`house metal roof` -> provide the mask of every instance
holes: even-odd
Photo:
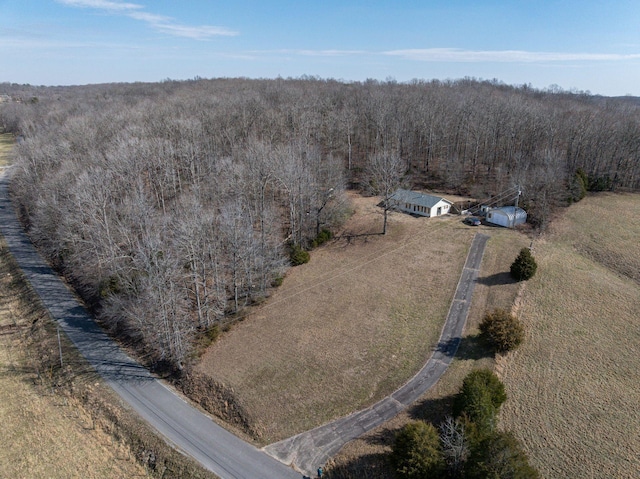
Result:
[[[452,205],[452,202],[444,198],[408,190],[398,189],[390,198],[390,199],[399,203],[406,203],[431,208],[441,201],[444,201]]]

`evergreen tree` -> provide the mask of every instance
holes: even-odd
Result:
[[[537,264],[529,248],[522,248],[518,256],[512,264],[510,269],[511,275],[516,281],[521,281],[530,279],[535,275],[537,268]]]
[[[479,327],[482,333],[486,334],[495,345],[498,352],[505,352],[514,349],[520,345],[524,339],[524,329],[520,320],[505,310],[501,309],[497,309],[492,312],[486,314]]]
[[[500,407],[507,398],[504,386],[497,376],[490,369],[481,369],[470,372],[465,378],[460,391],[454,401],[454,413],[455,417],[462,416],[474,424],[475,428],[471,433],[472,439],[481,439],[494,432],[497,420],[497,414]]]
[[[519,441],[510,432],[496,432],[485,439],[473,449],[471,456],[466,464],[464,477],[471,479],[539,479],[539,473],[529,463],[528,458]]]
[[[399,477],[405,479],[421,479],[426,477],[433,478],[442,477],[445,465],[438,432],[434,426],[423,421],[414,421],[402,428],[396,437],[391,456],[392,463]]]

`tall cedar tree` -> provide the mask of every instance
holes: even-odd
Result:
[[[529,248],[522,248],[519,254],[511,266],[510,271],[512,277],[517,281],[527,281],[535,275],[537,268],[537,264]]]

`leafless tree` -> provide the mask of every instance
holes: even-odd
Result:
[[[440,425],[440,439],[444,458],[446,462],[450,476],[448,477],[456,478],[461,476],[463,465],[468,458],[470,453],[469,442],[465,434],[464,424],[457,419],[447,415],[445,420]]]
[[[371,155],[367,164],[367,177],[369,182],[368,186],[373,193],[381,197],[383,212],[383,227],[382,234],[386,234],[387,230],[387,222],[388,212],[392,207],[390,199],[401,184],[402,178],[406,168],[404,161],[401,159],[398,153],[391,151],[383,151]]]
[[[613,189],[640,189],[640,106],[634,98],[606,98],[558,89],[540,90],[471,79],[399,83],[394,81],[350,83],[308,77],[284,80],[221,79],[149,84],[90,85],[79,87],[39,87],[0,83],[0,93],[12,99],[0,104],[0,128],[18,134],[12,192],[30,234],[44,255],[71,280],[80,293],[101,312],[104,322],[136,338],[157,357],[179,364],[186,357],[195,330],[208,328],[225,316],[268,294],[273,280],[284,273],[286,243],[308,247],[323,228],[334,228],[344,216],[347,184],[380,195],[384,208],[383,233],[387,231],[388,200],[399,186],[436,187],[486,197],[519,183],[523,190],[523,204],[542,227],[554,209],[566,203],[572,178],[579,167],[594,184]]]

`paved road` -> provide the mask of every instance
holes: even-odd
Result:
[[[266,447],[265,451],[287,464],[292,464],[298,469],[311,475],[319,465],[323,464],[334,455],[348,442],[389,420],[416,400],[438,381],[453,359],[460,343],[465,322],[467,318],[474,288],[488,236],[476,233],[467,257],[451,306],[436,349],[423,368],[409,382],[392,394],[369,408]]]
[[[208,417],[189,405],[120,349],[97,325],[57,276],[42,259],[26,236],[17,220],[8,197],[8,174],[0,171],[0,230],[14,256],[31,284],[52,316],[86,359],[116,392],[159,432],[179,449],[194,458],[223,479],[291,478],[300,479],[301,475],[253,446],[241,440],[216,424]]]

